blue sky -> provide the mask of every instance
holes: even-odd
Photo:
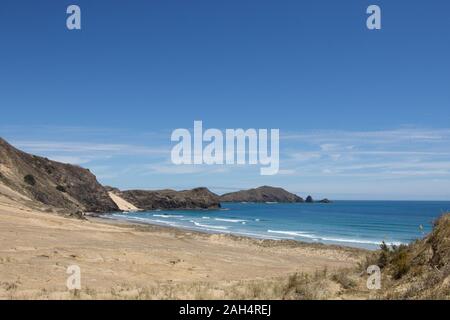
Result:
[[[24,150],[90,168],[103,183],[125,188],[187,188],[204,185],[219,193],[264,184],[280,185],[300,194],[338,199],[450,199],[450,33],[450,2],[436,0],[424,2],[414,1],[349,0],[343,1],[268,1],[264,0],[192,1],[37,1],[5,0],[0,4],[0,135]],[[177,128],[192,128],[194,120],[202,120],[206,128],[279,128],[281,135],[281,173],[275,176],[259,176],[259,166],[214,166],[176,167],[170,163],[170,133]],[[368,31],[365,25],[366,7],[377,3],[382,9],[382,31]],[[82,31],[68,31],[65,26],[66,9],[69,4],[78,4],[82,11]]]

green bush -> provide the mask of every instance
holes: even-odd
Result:
[[[387,244],[383,241],[380,246],[381,251],[378,257],[377,265],[382,269],[388,265],[390,259],[391,251],[391,250]]]
[[[396,249],[393,253],[393,258],[392,256],[391,262],[393,269],[393,276],[395,279],[399,279],[404,275],[410,270],[411,263],[409,255],[407,251],[407,247],[403,245],[396,248]]]
[[[32,186],[34,186],[36,183],[36,181],[33,175],[29,174],[24,177],[24,182]]]
[[[377,265],[381,268],[387,268],[391,271],[394,278],[399,279],[407,273],[410,269],[410,256],[408,252],[408,246],[404,245],[397,246],[393,245],[390,247],[383,241],[380,247],[380,251],[378,257]]]

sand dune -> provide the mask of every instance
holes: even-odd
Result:
[[[72,219],[24,208],[18,208],[4,197],[0,197],[0,298],[35,298],[56,299],[72,297],[66,287],[66,270],[69,265],[79,265],[82,273],[82,298],[113,298],[140,297],[145,293],[144,298],[197,298],[203,293],[208,292],[204,298],[226,298],[232,296],[232,290],[242,290],[241,281],[268,281],[297,272],[314,272],[325,267],[329,270],[354,266],[365,253],[361,250],[254,240],[222,235],[209,235],[153,226],[146,227],[90,218],[86,220]],[[202,285],[210,289],[199,290]]]
[[[112,192],[108,192],[108,193],[111,198],[116,204],[119,208],[120,210],[125,211],[139,211],[140,209],[135,206],[121,197],[117,195]]]

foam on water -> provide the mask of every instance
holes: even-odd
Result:
[[[246,222],[246,220],[238,219],[234,219],[218,218],[214,218],[214,220],[219,221],[225,222],[238,223]]]
[[[299,231],[289,231],[271,230],[270,229],[266,231],[269,233],[275,233],[289,235],[296,237],[300,237],[314,239],[318,239],[320,238],[314,235]]]
[[[326,241],[334,243],[340,243],[338,242],[347,243],[362,244],[381,245],[382,242],[380,241],[363,240],[357,239],[334,238],[326,237],[322,237],[304,232],[300,231],[294,231],[272,230],[267,230],[267,232],[272,233],[284,234],[289,235],[296,237],[310,238],[316,241]],[[391,242],[386,244],[391,245],[400,245],[404,243],[399,242]]]
[[[182,215],[174,215],[158,214],[153,214],[154,217],[170,218],[181,218],[185,216]]]
[[[199,222],[191,221],[193,222],[195,226],[202,227],[206,228],[219,229],[225,230],[229,228],[227,226],[213,225],[206,225],[198,223]]]
[[[423,236],[431,230],[432,222],[443,212],[450,211],[450,202],[348,201],[337,201],[330,204],[323,205],[315,204],[283,204],[227,203],[223,204],[225,210],[212,210],[207,213],[203,210],[174,211],[162,211],[157,214],[153,211],[106,215],[106,217],[152,224],[168,225],[183,228],[215,233],[229,233],[252,237],[279,240],[286,239],[309,242],[319,242],[331,244],[338,244],[371,249],[377,249],[382,242],[398,245],[404,243],[408,243]]]

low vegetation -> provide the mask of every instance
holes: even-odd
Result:
[[[394,279],[401,279],[410,270],[411,264],[411,253],[408,246],[404,245],[394,246],[388,246],[383,242],[380,247],[380,251],[377,264],[381,269],[386,269],[388,266]]]
[[[36,185],[36,180],[34,176],[30,174],[28,174],[24,176],[24,182],[29,185],[34,186]]]
[[[57,190],[61,192],[66,193],[67,191],[65,187],[61,185],[57,185],[56,188]]]
[[[368,258],[364,265],[371,264],[376,264],[381,268],[383,276],[383,281],[382,296],[390,299],[450,299],[450,214],[446,214],[435,221],[433,230],[428,236],[421,240],[418,240],[408,245],[393,246],[389,246],[384,243],[381,246],[380,250]]]

